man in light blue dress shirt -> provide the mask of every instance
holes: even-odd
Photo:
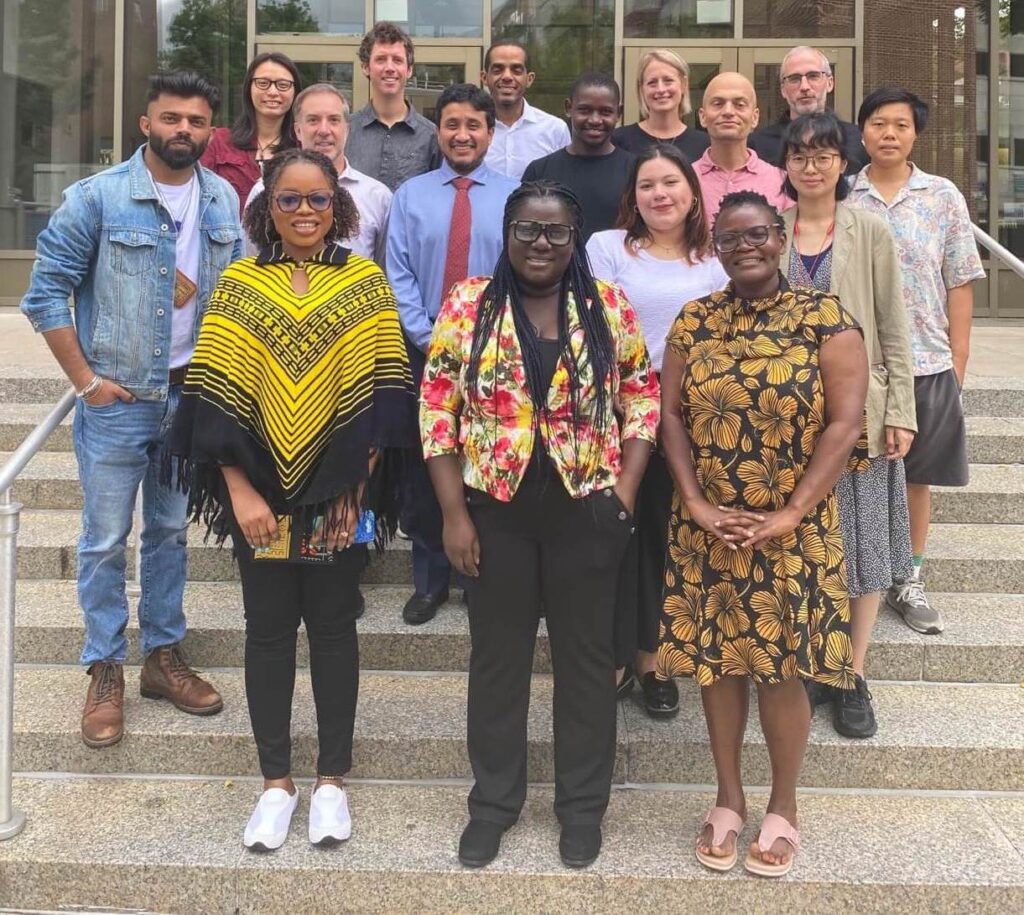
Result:
[[[505,200],[520,182],[495,173],[483,163],[494,132],[495,112],[493,100],[481,88],[462,83],[445,89],[437,103],[438,141],[444,161],[440,168],[412,178],[399,187],[392,201],[386,253],[387,274],[395,294],[415,380],[420,381],[434,323],[447,290],[443,288],[449,251],[449,234],[457,192],[453,182],[459,178],[471,179],[468,195],[471,211],[471,227],[466,277],[491,274],[503,246],[502,225]],[[403,609],[403,619],[412,625],[429,621],[448,597],[450,566],[443,551],[441,514],[423,460],[408,473],[403,495],[402,528],[412,539],[415,592]]]

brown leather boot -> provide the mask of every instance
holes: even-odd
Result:
[[[96,662],[87,669],[91,679],[81,721],[81,731],[83,742],[91,748],[102,748],[111,746],[119,742],[123,735],[124,676],[122,664],[111,662]]]
[[[145,659],[140,678],[140,693],[146,699],[167,699],[180,710],[195,715],[211,715],[220,712],[223,706],[222,698],[213,686],[201,678],[190,666],[179,644],[157,648]]]

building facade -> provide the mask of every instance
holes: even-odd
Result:
[[[757,90],[763,122],[780,116],[778,64],[793,44],[814,44],[829,56],[835,75],[834,108],[851,120],[864,93],[881,84],[905,85],[932,103],[932,121],[919,143],[916,160],[923,169],[949,176],[965,192],[975,222],[1024,259],[1024,0],[656,0],[0,0],[0,305],[15,305],[27,282],[35,240],[69,183],[128,157],[142,140],[137,121],[143,111],[147,75],[159,68],[185,66],[201,70],[220,84],[225,99],[220,123],[229,123],[237,112],[239,85],[253,53],[279,49],[299,63],[305,82],[330,81],[348,93],[356,108],[368,101],[368,85],[358,68],[358,40],[374,20],[387,19],[405,26],[416,42],[416,63],[408,94],[428,114],[444,85],[478,78],[484,49],[494,38],[513,37],[527,45],[537,78],[529,96],[532,103],[558,114],[572,78],[588,69],[613,73],[625,89],[625,122],[636,121],[635,68],[639,56],[649,47],[672,47],[689,63],[695,110],[704,84],[720,70],[738,70],[751,78]],[[1023,282],[994,262],[988,283],[978,286],[977,315],[1003,318],[1024,317]]]

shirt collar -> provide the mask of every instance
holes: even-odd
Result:
[[[482,184],[486,184],[492,173],[483,162],[473,171],[465,175],[459,173],[452,169],[447,160],[443,160],[439,170],[442,184],[450,184],[455,178],[462,177],[467,177],[472,179],[475,183]]]
[[[411,128],[415,129],[418,113],[410,100],[405,98],[406,112],[403,118],[395,124],[402,123]],[[379,120],[377,113],[371,100],[360,113],[363,117],[363,128],[369,127],[375,122],[379,122],[384,126]]]
[[[714,163],[710,156],[710,146],[694,164],[699,174],[706,175],[713,171],[725,172],[726,170]],[[754,150],[748,148],[748,156],[747,161],[735,171],[745,171],[753,173],[759,170],[759,162],[761,161]]]
[[[325,246],[321,251],[307,259],[307,262],[321,263],[336,266],[344,266],[351,251],[338,242],[334,242]],[[291,257],[284,252],[282,243],[278,241],[264,247],[257,256],[256,263],[261,266],[282,263],[296,263]]]
[[[931,184],[931,175],[924,172],[911,161],[911,174],[903,190],[917,190],[928,189]],[[870,192],[874,187],[868,174],[869,165],[865,165],[857,174],[853,184],[852,190],[859,192]]]

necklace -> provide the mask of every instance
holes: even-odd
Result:
[[[669,254],[678,255],[683,247],[683,243],[679,243],[670,246],[659,243],[652,238],[648,237],[648,246],[658,248]]]
[[[258,137],[256,141],[257,149],[256,158],[260,160],[267,158],[264,154],[273,147],[276,147],[280,142],[280,135],[278,135],[265,144],[260,144]]]
[[[827,244],[834,233],[835,220],[833,219],[827,228],[818,251],[809,269],[807,269],[808,278],[813,281],[814,276]],[[794,219],[794,248],[798,257],[801,257],[797,242],[797,238],[799,235],[799,219]]]

